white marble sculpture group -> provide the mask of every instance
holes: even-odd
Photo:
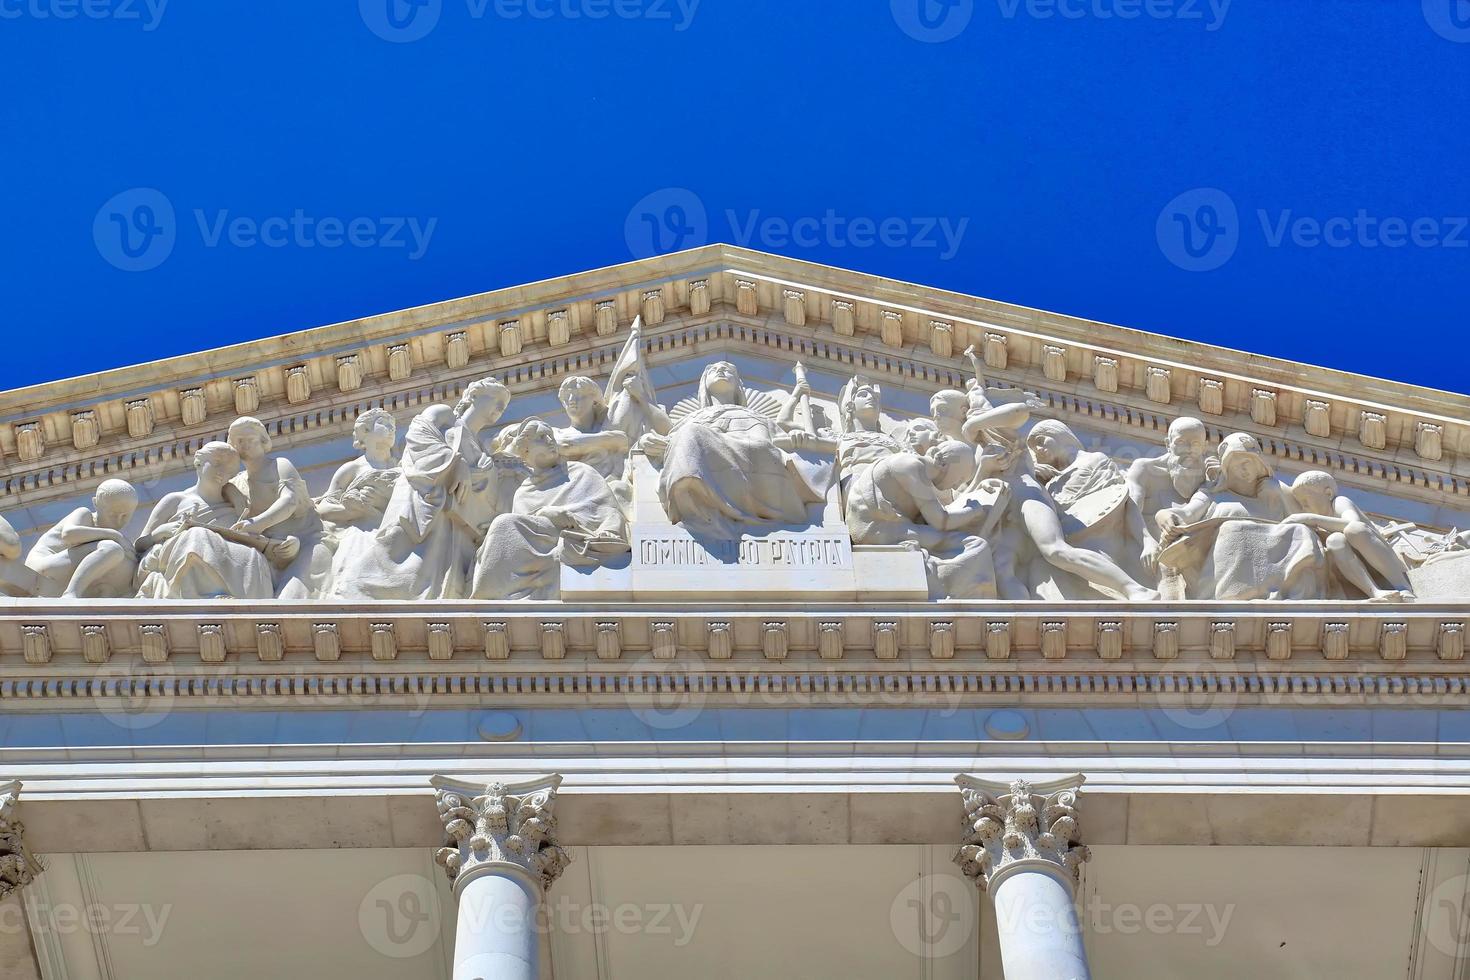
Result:
[[[1020,391],[987,387],[978,358],[966,391],[939,391],[929,414],[884,431],[880,385],[858,375],[845,384],[835,406],[817,406],[800,365],[790,393],[748,390],[734,364],[722,360],[705,366],[696,396],[666,409],[658,403],[643,358],[638,325],[604,387],[585,377],[569,377],[559,389],[568,425],[532,418],[496,429],[512,397],[497,379],[472,382],[455,405],[432,405],[410,421],[400,455],[393,415],[376,408],[358,417],[353,435],[362,455],[339,468],[325,494],[313,499],[293,462],[275,453],[267,427],[252,417],[235,420],[225,442],[210,442],[194,453],[195,483],[158,501],[136,540],[123,534],[140,501],[132,485],[112,478],[24,553],[19,536],[0,519],[0,590],[15,596],[87,598],[388,600],[393,599],[555,599],[564,567],[588,568],[629,560],[637,473],[653,474],[664,520],[707,542],[809,528],[834,506],[857,548],[902,546],[922,551],[931,597],[962,599],[1318,599],[1411,600],[1412,548],[1367,517],[1326,472],[1312,471],[1284,484],[1254,436],[1237,432],[1212,445],[1202,421],[1180,417],[1169,429],[1164,453],[1123,465],[1085,446],[1063,422],[1033,418],[1042,403]]]

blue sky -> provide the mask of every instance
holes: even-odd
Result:
[[[557,0],[0,0],[3,245],[0,309],[7,345],[0,387],[12,387],[368,315],[718,240],[1187,338],[1465,392],[1463,346],[1470,278],[1470,0]]]

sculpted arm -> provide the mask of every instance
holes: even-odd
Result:
[[[567,459],[577,459],[587,453],[599,451],[624,452],[628,449],[629,439],[627,433],[615,428],[610,428],[600,432],[570,432],[563,430],[557,437]]]
[[[1159,511],[1158,520],[1162,534],[1160,544],[1170,543],[1177,535],[1177,528],[1203,520],[1209,509],[1211,502],[1211,496],[1206,491],[1198,491],[1190,501],[1177,507]]]
[[[79,508],[74,511],[58,525],[61,542],[66,548],[73,548],[92,543],[109,540],[125,545],[129,544],[121,531],[97,527],[92,523],[91,512],[86,508]]]
[[[966,428],[992,429],[1006,432],[1020,430],[1031,418],[1031,409],[1025,403],[1015,403],[992,408],[983,412],[971,415],[966,420]]]
[[[0,517],[0,560],[14,560],[20,557],[22,550],[22,543],[19,535],[6,520]]]
[[[962,500],[948,507],[943,504],[933,483],[928,477],[923,460],[916,456],[906,456],[890,469],[914,501],[927,525],[941,531],[951,531],[971,523],[978,516],[980,505],[974,500]]]
[[[964,353],[971,364],[974,375],[974,382],[976,386],[982,389],[985,387],[985,380],[983,368],[981,360],[977,354],[976,349],[974,345],[970,345],[966,349]]]
[[[288,519],[305,503],[310,503],[301,490],[304,484],[293,464],[279,457],[276,461],[280,489],[276,498],[266,510],[255,517],[241,523],[258,532],[268,530]]]
[[[1139,542],[1146,562],[1153,564],[1149,559],[1150,554],[1156,556],[1158,548],[1158,541],[1155,529],[1149,528],[1144,509],[1147,501],[1147,490],[1145,483],[1147,472],[1147,464],[1142,460],[1136,460],[1130,466],[1126,474],[1129,501],[1126,509],[1128,526],[1133,539]]]
[[[154,508],[146,522],[142,536],[137,539],[134,547],[141,554],[162,541],[171,537],[179,531],[178,512],[184,494],[177,492],[173,492],[165,495]]]
[[[342,521],[351,520],[361,516],[363,509],[348,498],[345,493],[355,477],[356,461],[351,461],[338,468],[334,475],[326,493],[314,502],[320,517],[330,521]]]

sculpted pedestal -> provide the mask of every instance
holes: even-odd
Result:
[[[840,509],[837,486],[831,487],[824,505],[811,507],[817,520],[806,526],[752,525],[737,538],[699,535],[669,520],[658,495],[660,474],[643,453],[634,453],[631,468],[633,488],[632,553],[625,564],[594,569],[562,568],[561,594],[566,601],[603,601],[684,598],[778,601],[800,599],[925,601],[929,593],[922,553],[899,547],[854,547]]]

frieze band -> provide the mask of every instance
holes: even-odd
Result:
[[[135,487],[112,478],[23,553],[19,535],[0,525],[0,589],[14,596],[69,599],[512,600],[647,596],[638,568],[719,565],[773,570],[770,580],[742,578],[740,598],[769,599],[814,587],[809,580],[780,578],[780,569],[855,566],[834,597],[987,600],[1357,600],[1374,603],[1467,597],[1463,536],[1376,521],[1323,470],[1309,470],[1286,483],[1255,436],[1235,432],[1216,442],[1197,418],[1176,418],[1161,454],[1122,464],[1084,444],[1032,394],[987,383],[987,363],[975,347],[964,351],[974,373],[963,388],[935,392],[928,416],[895,423],[883,414],[881,385],[857,374],[832,402],[816,397],[799,362],[790,392],[752,390],[728,360],[705,365],[696,395],[668,407],[658,400],[645,359],[641,325],[637,321],[605,384],[570,376],[558,390],[567,426],[532,417],[496,430],[513,397],[495,378],[469,384],[455,405],[430,405],[409,423],[401,453],[394,416],[380,408],[363,412],[353,429],[360,456],[339,468],[323,496],[312,497],[296,465],[274,450],[268,427],[249,415],[232,423],[227,441],[206,443],[194,453],[195,483],[159,499],[137,537],[124,534],[140,502]]]

